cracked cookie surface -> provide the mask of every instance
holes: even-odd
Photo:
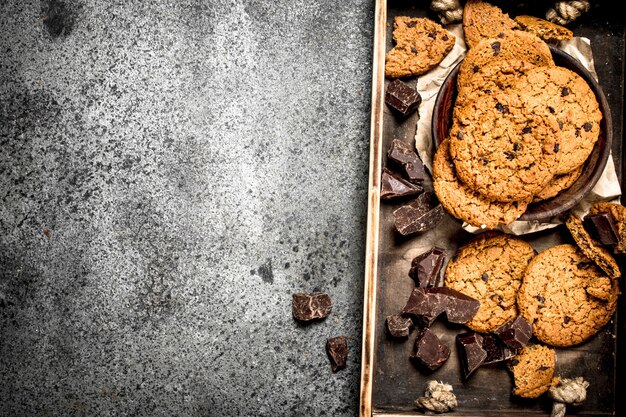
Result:
[[[564,347],[576,345],[589,339],[604,327],[612,317],[616,307],[617,298],[619,293],[618,280],[610,280],[603,271],[573,244],[561,244],[545,250],[534,257],[527,268],[517,296],[517,303],[520,313],[533,327],[533,335],[539,340],[551,346]],[[597,298],[594,294],[603,294],[602,298]]]
[[[560,41],[573,39],[573,32],[565,27],[541,18],[529,15],[520,15],[513,18],[523,30],[524,30],[534,34],[545,41],[551,43]]]
[[[523,347],[519,354],[513,357],[509,366],[513,374],[514,384],[513,394],[523,398],[536,398],[548,390],[554,383],[559,381],[554,379],[554,374],[556,363],[556,354],[554,349],[538,344],[531,344]]]
[[[500,33],[505,30],[517,29],[520,25],[506,13],[504,13],[500,7],[481,0],[467,0],[464,6],[462,23],[465,41],[468,47],[472,48],[483,39],[496,37]]]
[[[535,253],[534,249],[522,239],[498,232],[484,232],[460,248],[448,264],[445,271],[445,286],[452,288],[478,300],[480,304],[478,311],[470,321],[466,323],[467,327],[478,332],[492,332],[503,324],[517,316],[516,298],[518,289],[521,284],[525,269]]]
[[[524,95],[516,91],[479,97],[454,113],[454,122],[450,132],[450,154],[455,165],[457,174],[462,181],[473,189],[491,200],[507,202],[529,200],[544,188],[553,177],[556,161],[554,137],[558,128],[557,120],[550,113],[531,110]]]
[[[535,195],[532,202],[539,202],[554,197],[560,193],[573,185],[582,173],[583,167],[579,166],[578,168],[569,173],[557,175],[556,174],[545,188]]]
[[[481,40],[478,44],[470,49],[465,56],[459,68],[457,83],[459,90],[468,83],[471,75],[479,71],[480,68],[497,59],[516,59],[531,63],[537,66],[547,66],[554,65],[554,61],[549,46],[542,40],[536,36],[530,33],[518,30],[507,30],[502,32],[495,37]]]
[[[434,190],[442,206],[455,217],[477,227],[484,227],[488,229],[494,229],[501,224],[508,225],[521,216],[526,210],[528,202],[512,202],[508,203],[491,201],[461,182],[458,178],[449,151],[449,140],[445,139],[439,146],[435,154],[433,162],[433,184]]]
[[[452,49],[455,43],[455,37],[439,24],[427,18],[414,18],[406,16],[395,16],[394,21],[394,26],[392,34],[395,44],[394,48],[387,52],[385,63],[385,76],[391,78],[405,77],[423,74],[439,64]]]
[[[519,79],[515,86],[519,90],[525,92],[529,99],[529,104],[537,111],[548,111],[556,117],[559,127],[557,134],[557,141],[555,150],[558,162],[555,173],[560,174],[571,172],[586,161],[599,137],[602,115],[595,95],[585,80],[575,72],[560,66],[538,67],[530,70]]]
[[[478,98],[479,96],[493,94],[509,90],[518,80],[524,74],[536,66],[524,61],[516,59],[510,60],[496,60],[485,65],[476,72],[471,75],[467,83],[458,90],[455,106],[461,107],[470,100]]]

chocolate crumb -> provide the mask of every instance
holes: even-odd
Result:
[[[343,336],[338,336],[331,338],[327,339],[326,345],[326,349],[331,365],[332,371],[336,372],[346,367],[348,351],[347,337]]]

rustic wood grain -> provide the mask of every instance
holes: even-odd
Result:
[[[369,177],[367,231],[365,262],[365,277],[363,323],[363,336],[361,374],[360,417],[372,416],[372,394],[375,335],[377,272],[378,249],[379,245],[380,189],[381,158],[383,127],[384,86],[384,74],[386,39],[387,5],[386,0],[377,0],[375,8],[375,22],[373,50],[373,71],[371,117],[370,138],[370,162]]]

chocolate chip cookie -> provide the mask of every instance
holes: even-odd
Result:
[[[462,107],[466,102],[477,98],[482,95],[488,95],[509,90],[518,80],[523,75],[536,66],[528,62],[516,59],[508,60],[496,60],[486,64],[475,73],[471,74],[468,83],[458,90],[455,106]]]
[[[518,28],[519,24],[506,13],[504,13],[500,7],[484,1],[478,0],[467,0],[464,6],[463,15],[463,29],[465,41],[468,47],[471,48],[478,44],[480,40],[495,37],[504,30],[509,30]]]
[[[450,133],[450,153],[455,165],[457,174],[461,181],[490,200],[506,202],[527,201],[544,188],[552,178],[556,164],[555,139],[559,124],[550,112],[531,109],[524,94],[512,89],[510,92],[479,97],[455,112],[455,118]]]
[[[514,385],[513,394],[523,398],[536,398],[545,392],[554,384],[558,382],[558,378],[554,379],[554,374],[556,362],[556,355],[555,350],[540,344],[531,344],[524,347],[519,354],[513,357],[509,363],[509,367],[513,373]]]
[[[619,236],[619,240],[616,246],[613,247],[613,253],[626,253],[626,207],[618,203],[606,202],[600,202],[592,205],[589,211],[589,214],[611,213],[616,222]]]
[[[497,59],[517,59],[525,61],[538,66],[543,66],[554,65],[554,61],[551,54],[549,46],[542,40],[535,35],[528,32],[517,30],[507,30],[500,33],[495,37],[482,40],[468,51],[459,68],[457,83],[459,90],[468,83],[472,74],[478,72],[480,68]]]
[[[394,48],[386,53],[385,76],[391,78],[405,77],[423,74],[439,64],[452,49],[455,43],[455,37],[439,24],[427,18],[416,18],[405,16],[395,16],[394,21],[393,38],[396,43]]]
[[[583,253],[592,260],[611,278],[619,278],[621,274],[618,264],[612,254],[591,236],[585,229],[582,221],[577,215],[570,213],[565,223],[574,240]]]
[[[466,323],[467,327],[478,332],[491,332],[517,316],[516,300],[517,291],[521,284],[525,269],[535,254],[534,249],[526,242],[520,238],[497,232],[486,232],[479,235],[460,248],[448,264],[445,271],[445,286],[456,290],[479,301],[480,306],[477,312],[470,321]]]
[[[605,326],[612,317],[616,307],[617,297],[619,292],[618,281],[609,279],[605,273],[574,244],[560,244],[545,250],[534,257],[527,268],[517,296],[517,303],[520,313],[533,327],[533,334],[539,340],[549,345],[561,347],[573,346],[588,340]],[[605,293],[600,299],[593,294]]]
[[[544,67],[533,68],[522,76],[515,86],[519,91],[524,91],[529,98],[529,105],[536,111],[548,111],[555,116],[559,125],[554,151],[557,155],[558,164],[555,173],[564,174],[572,171],[586,161],[599,137],[602,115],[595,95],[585,80],[579,75],[573,71],[561,66]]]
[[[569,40],[573,38],[573,32],[565,27],[555,23],[538,17],[527,15],[519,15],[514,18],[515,22],[524,30],[534,34],[545,41],[551,43],[555,43],[559,41]]]
[[[474,191],[458,179],[449,151],[449,140],[445,139],[439,146],[435,154],[433,164],[433,184],[434,190],[442,206],[453,216],[474,226],[494,229],[500,225],[508,225],[521,216],[526,210],[528,202],[513,202],[507,203],[492,201]]]

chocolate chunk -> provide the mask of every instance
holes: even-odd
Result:
[[[590,215],[586,215],[583,219],[583,227],[591,236],[603,245],[610,246],[616,245],[619,241],[619,234],[616,222],[614,216],[609,212],[601,213]]]
[[[387,329],[389,333],[392,337],[401,338],[407,338],[413,329],[414,328],[413,321],[409,317],[405,317],[399,314],[394,314],[396,315],[391,315],[386,318],[386,323]]]
[[[434,247],[429,250],[417,256],[412,260],[411,267],[409,271],[409,275],[415,282],[418,287],[439,287],[443,285],[440,272],[444,263],[446,254],[445,250],[437,247]]]
[[[500,363],[509,360],[517,354],[517,349],[514,349],[506,345],[495,336],[491,334],[483,334],[482,348],[486,351],[487,355],[482,365],[490,365]]]
[[[344,335],[331,338],[327,339],[326,346],[326,351],[330,361],[331,365],[332,371],[335,372],[346,367],[348,352],[348,348],[347,339]]]
[[[395,79],[388,84],[385,95],[385,100],[386,104],[399,113],[405,116],[415,112],[421,103],[422,99],[418,91],[405,82],[399,79]]]
[[[426,172],[423,163],[415,151],[407,146],[405,143],[398,139],[394,139],[387,153],[389,160],[403,168],[406,177],[410,182],[421,184],[424,180],[426,176]]]
[[[491,46],[493,50],[493,56],[496,56],[500,54],[500,49],[501,45],[500,42],[495,42],[491,44]]]
[[[565,96],[569,95],[570,91],[567,87],[563,87],[561,91],[561,96]]]
[[[423,187],[420,185],[414,184],[407,181],[395,173],[384,167],[381,178],[381,199],[386,200],[395,199],[418,194],[423,191]]]
[[[469,332],[465,333],[457,334],[456,338],[456,342],[461,365],[463,378],[466,379],[478,368],[484,363],[488,355],[483,346],[483,338],[480,334],[473,332]]]
[[[441,342],[439,338],[434,332],[427,328],[421,330],[418,334],[416,338],[412,354],[410,356],[411,361],[418,366],[422,366],[432,371],[436,370],[446,362],[450,355],[450,351],[449,347]]]
[[[415,27],[416,26],[416,22],[414,21],[410,21],[406,23],[406,26],[409,28]]]
[[[515,159],[516,155],[514,152],[509,151],[505,151],[504,153],[507,160],[511,160]]]
[[[483,164],[483,166],[486,166],[489,162],[488,158],[484,157],[481,160]]]
[[[510,111],[509,110],[508,106],[502,105],[502,104],[498,102],[495,107],[498,111],[504,114],[509,114]]]
[[[440,314],[445,313],[447,321],[453,323],[462,324],[471,320],[478,310],[480,304],[478,300],[467,296],[457,291],[447,287],[436,287],[430,288],[416,287],[412,292],[407,302],[402,310],[402,314],[413,316],[424,328],[430,326]]]
[[[494,332],[503,343],[514,349],[521,349],[527,344],[532,336],[532,325],[521,316],[518,316],[502,325],[494,331]]]
[[[489,278],[488,272],[487,274],[486,272],[481,275],[481,279],[485,282],[487,282]]]
[[[532,128],[528,126],[523,128],[522,133],[526,134],[532,132]]]
[[[328,316],[332,309],[332,303],[330,297],[327,293],[317,292],[312,293],[297,293],[292,295],[292,311],[293,317],[297,320],[308,322],[314,320],[322,319]]]
[[[587,132],[589,132],[592,128],[592,124],[588,122],[587,122],[583,124],[583,129]]]
[[[402,235],[407,235],[415,233],[427,231],[435,227],[444,217],[444,211],[436,196],[433,192],[428,191],[421,194],[414,200],[407,204],[396,209],[393,213],[395,229]]]
[[[553,149],[554,153],[558,153],[560,148],[558,143],[555,144]]]
[[[568,316],[566,314],[563,318],[563,322],[564,324],[568,324],[571,320],[572,319]]]

